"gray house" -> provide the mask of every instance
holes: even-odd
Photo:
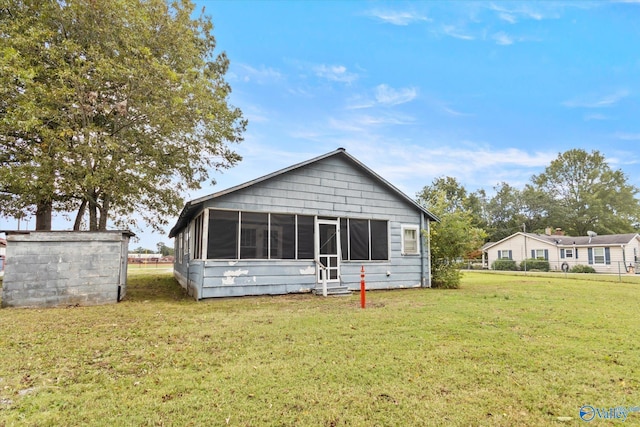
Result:
[[[438,221],[435,216],[341,148],[334,151],[223,191],[187,202],[169,236],[175,239],[176,256],[174,266],[175,278],[195,299],[251,295],[268,295],[307,292],[320,293],[324,287],[328,294],[337,294],[359,289],[361,269],[365,269],[367,289],[386,289],[430,286],[429,241],[420,230],[429,230],[430,221]]]

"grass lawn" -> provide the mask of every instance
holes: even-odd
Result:
[[[392,426],[422,425],[499,426],[584,425],[578,414],[582,404],[608,408],[640,406],[640,284],[549,277],[517,276],[468,272],[460,290],[418,289],[368,293],[366,310],[359,309],[359,296],[326,299],[310,295],[221,299],[196,302],[186,297],[167,272],[131,271],[127,299],[119,304],[81,308],[0,310],[0,425],[100,425],[233,425]],[[625,423],[640,425],[640,413],[633,413]]]

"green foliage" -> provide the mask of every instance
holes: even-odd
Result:
[[[589,266],[583,265],[574,265],[569,271],[569,272],[574,273],[596,273],[595,269]]]
[[[469,198],[465,188],[458,183],[454,178],[436,178],[430,186],[426,186],[418,196],[419,201],[431,212],[440,218],[440,222],[430,224],[430,234],[432,277],[432,284],[437,282],[447,287],[456,287],[458,282],[454,273],[449,270],[454,268],[455,260],[462,258],[482,245],[485,235],[483,230],[475,226],[473,213],[469,205]]]
[[[499,259],[493,262],[491,266],[492,270],[507,271],[518,271],[518,266],[515,260]]]
[[[548,272],[550,269],[550,265],[548,260],[540,259],[526,259],[520,263],[520,270],[525,270],[525,262],[526,264],[526,271],[541,271]]]
[[[432,277],[432,287],[444,289],[456,289],[460,287],[461,275],[458,265],[451,263],[440,261],[431,265]]]
[[[573,149],[560,154],[541,174],[532,177],[532,191],[542,200],[548,215],[549,225],[562,228],[570,235],[586,235],[588,229],[603,234],[634,232],[633,224],[640,222],[640,201],[635,197],[640,190],[627,182],[627,178],[622,171],[611,169],[602,154],[596,150],[589,153],[581,149]]]
[[[128,226],[134,221],[130,215],[134,212],[153,228],[160,229],[183,205],[182,195],[209,178],[210,171],[231,167],[241,158],[227,146],[241,141],[246,124],[239,109],[228,105],[229,86],[223,78],[229,66],[225,53],[216,53],[211,20],[205,16],[194,17],[194,4],[189,1],[140,0],[96,1],[89,0],[51,1],[8,0],[6,7],[11,13],[0,16],[0,140],[0,197],[3,201],[1,213],[14,215],[40,205],[53,204],[57,210],[78,210],[76,228],[89,211],[89,229],[105,229],[110,216],[119,225]]]

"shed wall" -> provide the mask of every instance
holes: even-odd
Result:
[[[126,295],[127,253],[129,234],[120,232],[31,232],[24,234],[8,234],[7,239],[7,259],[2,291],[2,307],[29,307],[106,304],[116,302]]]

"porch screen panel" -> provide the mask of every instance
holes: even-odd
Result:
[[[271,214],[271,250],[270,259],[295,259],[295,216],[293,215]]]
[[[340,218],[340,224],[341,256],[342,260],[349,260],[348,243],[349,237],[348,230],[348,220],[344,218]]]
[[[207,259],[237,259],[238,229],[238,211],[226,211],[210,210],[209,217],[208,242],[207,249]]]
[[[388,234],[387,221],[372,220],[370,221],[371,237],[371,260],[388,260]]]
[[[369,260],[369,220],[363,220],[349,219],[349,233],[350,255],[350,260]]]
[[[314,216],[307,216],[297,215],[297,230],[298,246],[297,259],[314,259]]]
[[[268,214],[264,213],[254,213],[242,212],[241,216],[240,259],[268,259],[269,237],[269,233]]]

